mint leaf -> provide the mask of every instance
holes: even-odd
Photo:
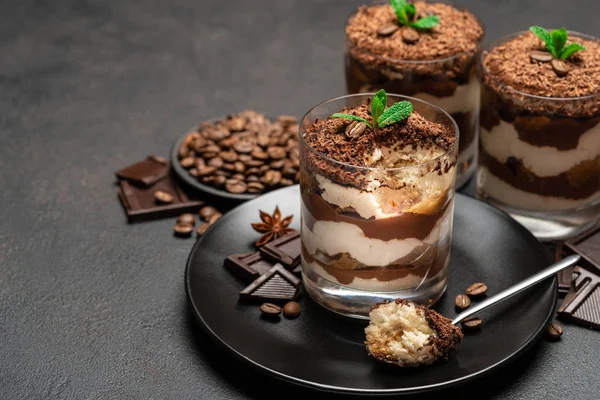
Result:
[[[577,43],[572,43],[567,46],[563,48],[559,55],[559,58],[563,60],[567,59],[576,52],[587,49],[584,46]]]
[[[371,115],[373,119],[375,128],[377,128],[378,124],[378,119],[383,113],[387,104],[387,96],[385,90],[381,89],[376,94],[373,98],[372,103],[371,111]]]
[[[402,101],[394,104],[386,110],[383,113],[378,120],[378,125],[382,128],[398,122],[403,120],[409,117],[413,110],[413,105],[408,101]]]
[[[439,23],[439,17],[434,15],[435,16],[429,16],[422,18],[415,22],[410,25],[413,27],[419,29],[430,29],[438,25]]]
[[[547,50],[555,57],[553,58],[558,58],[558,55],[554,47],[554,43],[551,34],[545,29],[541,27],[537,26],[532,26],[528,29],[533,33],[545,43]]]
[[[373,128],[373,125],[365,119],[354,115],[341,113],[335,113],[330,116],[330,118],[342,118],[359,121],[366,123],[370,128]]]
[[[390,4],[392,7],[399,21],[402,25],[408,25],[409,21],[407,16],[406,9],[408,5],[406,0],[390,0]]]
[[[415,18],[416,12],[416,8],[414,4],[410,4],[406,6],[405,10],[409,21],[411,21]]]
[[[566,43],[568,34],[565,28],[562,28],[558,30],[553,30],[551,33],[553,44],[554,47],[557,54],[560,54],[561,50],[562,50]]]

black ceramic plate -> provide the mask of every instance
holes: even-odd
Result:
[[[196,243],[189,257],[186,270],[186,289],[191,306],[200,324],[215,341],[245,362],[267,373],[290,382],[323,390],[346,393],[379,394],[397,394],[432,390],[472,379],[516,358],[540,337],[553,314],[557,293],[556,279],[550,279],[527,291],[480,314],[485,323],[479,333],[467,335],[449,361],[434,366],[411,369],[400,369],[377,363],[367,356],[363,342],[366,322],[342,317],[323,309],[304,294],[301,300],[302,314],[296,321],[283,319],[273,323],[261,319],[258,306],[237,304],[238,292],[246,286],[223,267],[223,260],[228,254],[250,252],[257,235],[249,225],[258,219],[258,209],[271,212],[278,204],[284,215],[294,214],[293,227],[299,229],[299,187],[294,186],[270,193],[240,206],[227,214]],[[454,297],[472,283],[482,281],[489,285],[489,294],[495,294],[550,264],[550,257],[541,245],[527,230],[500,211],[480,201],[457,194],[448,291],[433,308],[450,318],[455,316]]]

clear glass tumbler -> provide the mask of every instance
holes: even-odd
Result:
[[[561,240],[574,236],[594,225],[600,217],[600,93],[581,97],[564,98],[542,97],[522,92],[500,82],[483,65],[482,70],[482,96],[479,159],[477,193],[479,197],[501,208],[529,229],[535,236],[544,241]],[[502,38],[490,45],[489,50],[527,32],[518,32]],[[569,38],[578,37],[588,41],[598,41],[598,39],[575,32],[569,32]]]
[[[388,94],[388,105],[404,100],[410,100],[416,112],[428,120],[441,124],[457,139],[449,150],[436,158],[424,163],[397,168],[376,168],[351,165],[328,158],[309,145],[303,137],[316,118],[325,119],[346,107],[358,106],[374,94],[358,94],[336,98],[318,105],[307,112],[301,122],[300,155],[300,182],[302,201],[302,269],[305,288],[314,300],[330,310],[352,317],[367,318],[371,306],[380,301],[401,298],[429,305],[438,300],[445,290],[447,283],[451,241],[459,131],[455,121],[446,112],[431,104],[414,98]],[[330,174],[333,169],[342,180]]]

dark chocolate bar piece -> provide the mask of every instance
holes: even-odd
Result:
[[[260,252],[265,258],[281,264],[287,269],[292,270],[300,263],[301,245],[301,239],[300,232],[293,232],[266,244],[260,248]]]
[[[292,271],[293,274],[300,278],[301,278],[302,274],[302,267],[301,265],[297,265]]]
[[[573,273],[575,277],[573,290],[566,296],[558,311],[559,318],[587,327],[600,330],[600,277],[582,267],[576,266]]]
[[[299,293],[300,287],[300,280],[284,268],[281,264],[277,264],[240,292],[239,298],[240,302],[266,302],[283,303],[296,299]]]
[[[119,181],[119,197],[124,207],[130,222],[136,222],[146,220],[176,216],[188,212],[197,212],[205,202],[189,196],[177,183],[171,175],[169,175],[148,188],[143,188],[132,185],[126,180]],[[162,191],[170,194],[174,197],[174,201],[169,204],[158,204],[154,196],[155,191]]]
[[[563,297],[570,291],[572,287],[573,273],[573,266],[570,266],[562,270],[557,273],[558,285],[558,290],[559,296]],[[564,242],[556,243],[555,256],[555,261],[558,261],[565,257],[564,250]]]
[[[268,271],[274,266],[274,263],[264,259],[258,251],[253,253],[243,254],[234,254],[226,258],[223,265],[234,274],[247,283],[249,283],[255,280]]]
[[[145,187],[147,187],[164,178],[169,174],[169,166],[168,161],[162,157],[152,155],[143,160],[115,172],[118,179],[126,180],[132,183]]]
[[[600,226],[597,227],[585,233],[574,239],[565,242],[565,251],[568,253],[575,253],[582,256],[581,266],[600,275]]]

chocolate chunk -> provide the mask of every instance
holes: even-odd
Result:
[[[596,275],[600,275],[600,227],[597,227],[565,243],[565,253],[570,254],[578,254],[582,256],[581,265],[591,271],[595,271]]]
[[[575,277],[573,289],[567,295],[558,310],[558,317],[564,320],[569,321],[587,327],[600,330],[600,276],[597,275],[577,265],[573,271]]]
[[[550,62],[553,60],[553,56],[549,52],[543,51],[532,51],[530,54],[530,58],[535,61],[541,62],[545,63]]]
[[[234,274],[247,283],[250,283],[271,269],[274,265],[274,263],[263,258],[259,252],[253,252],[255,253],[241,254],[235,254],[226,258],[223,265]]]
[[[265,258],[281,264],[288,269],[293,269],[300,263],[301,243],[301,239],[300,232],[293,232],[268,243],[262,247],[261,246],[260,252]]]
[[[263,302],[284,303],[296,299],[299,293],[300,284],[300,280],[288,271],[283,268],[279,263],[272,268],[253,282],[250,285],[240,292],[239,300],[242,302]]]
[[[377,29],[377,34],[380,36],[385,37],[390,36],[399,29],[398,25],[394,23],[390,23],[384,25]]]
[[[115,172],[118,179],[122,179],[142,186],[147,187],[164,178],[169,174],[169,165],[163,157],[150,155],[145,159]]]
[[[292,271],[293,274],[300,278],[302,277],[302,267],[299,263],[299,265],[295,267]]]
[[[565,296],[568,293],[572,286],[573,270],[573,265],[562,270],[557,273],[558,285],[558,292],[561,297]],[[557,243],[555,250],[555,262],[560,260],[567,254],[564,254],[564,243],[560,242],[561,243]]]
[[[204,203],[204,202],[188,194],[178,185],[176,181],[169,176],[158,181],[151,188],[143,188],[132,185],[126,180],[119,181],[119,197],[130,222],[136,222],[146,220],[171,217],[174,217],[186,212],[197,212]],[[161,191],[173,194],[174,199],[172,203],[168,204],[157,204],[154,197],[155,191]]]

